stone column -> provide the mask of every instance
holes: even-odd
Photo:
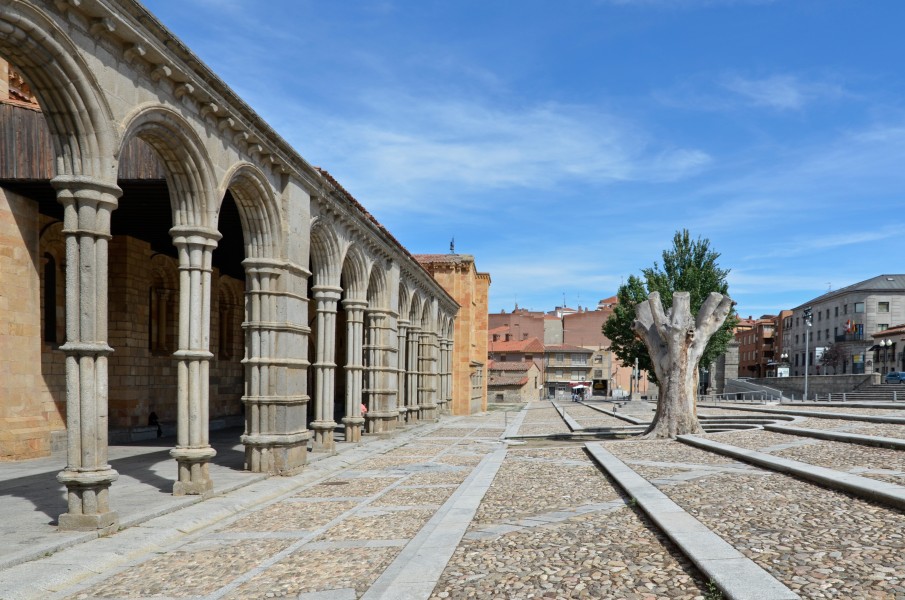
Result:
[[[451,345],[446,337],[439,337],[440,356],[439,371],[439,391],[438,404],[442,414],[449,414],[450,410],[450,397],[449,393],[450,379],[449,367],[450,353],[450,347]]]
[[[317,337],[315,348],[315,388],[314,392],[315,408],[315,420],[309,424],[314,433],[313,450],[321,452],[331,452],[335,451],[334,430],[336,424],[333,419],[335,387],[335,343],[337,303],[341,296],[342,288],[317,284],[311,289],[316,303]]]
[[[285,475],[297,473],[307,461],[307,444],[311,434],[307,427],[307,338],[310,333],[307,323],[307,301],[304,294],[308,272],[276,260],[246,259],[243,263],[246,273],[245,357],[242,362],[245,366],[245,432],[241,439],[245,447],[245,468],[251,471]]]
[[[361,407],[363,396],[363,384],[362,380],[364,368],[363,360],[364,334],[364,312],[367,305],[367,301],[354,299],[347,299],[342,302],[346,311],[347,323],[347,357],[345,369],[346,383],[345,396],[345,416],[342,420],[345,427],[345,441],[350,442],[360,442],[363,424],[365,420],[361,413]]]
[[[429,330],[423,330],[420,336],[419,361],[420,381],[419,402],[422,419],[432,421],[437,419],[438,354],[437,334]]]
[[[407,353],[407,378],[406,401],[407,412],[406,414],[407,422],[411,424],[418,423],[421,417],[419,401],[419,387],[420,383],[419,368],[419,342],[421,334],[421,328],[410,323],[407,333],[408,346]]]
[[[395,359],[397,350],[396,332],[394,326],[395,314],[385,310],[373,309],[367,312],[368,324],[368,386],[367,391],[370,402],[370,410],[366,416],[368,433],[389,433],[395,430],[399,417],[397,405],[398,371]]]
[[[396,380],[397,400],[396,398],[398,412],[397,425],[402,426],[406,423],[407,413],[405,386],[407,379],[407,336],[409,321],[405,319],[399,318],[397,322],[397,373]]]
[[[208,465],[217,452],[209,445],[209,369],[212,356],[210,352],[211,274],[212,253],[221,235],[218,231],[198,226],[178,226],[169,230],[178,252],[180,285],[179,290],[179,322],[178,349],[173,355],[177,362],[178,383],[177,394],[178,419],[177,426],[177,445],[169,452],[178,464],[178,478],[173,487],[174,495],[202,495],[211,491],[213,487]]]
[[[109,488],[119,475],[108,463],[108,378],[107,357],[113,351],[107,343],[108,259],[111,214],[122,191],[114,185],[87,177],[59,176],[50,181],[64,210],[64,230],[66,249],[66,343],[60,348],[66,355],[66,373],[67,465],[56,479],[66,486],[68,510],[59,517],[59,529],[64,530],[95,530],[116,531],[119,516],[109,506]]]

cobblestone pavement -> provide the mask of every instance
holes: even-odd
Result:
[[[630,423],[585,405],[574,403],[563,404],[565,411],[581,425],[586,428],[605,427],[627,427]],[[614,405],[601,405],[602,408],[609,408],[610,414]]]
[[[766,431],[755,430],[720,433],[706,436],[717,441],[815,465],[829,468],[901,485],[905,485],[905,452],[842,442],[822,440]]]
[[[422,598],[603,598],[641,600],[675,598],[695,600],[718,597],[696,568],[593,462],[580,444],[545,440],[502,447],[499,438],[510,417],[499,412],[451,420],[399,447],[357,461],[319,481],[304,486],[149,552],[131,554],[125,563],[44,596],[53,600],[169,598],[343,600],[361,598],[405,557],[405,550],[449,507],[491,457],[500,457],[491,483],[453,543]],[[674,441],[613,440],[601,443],[701,522],[804,598],[905,600],[905,518],[900,512]],[[905,471],[905,453],[755,430],[709,435],[711,439],[902,484]],[[568,430],[548,401],[528,404],[518,433],[561,433]],[[836,429],[875,435],[891,426],[833,420]],[[573,418],[594,420],[597,414],[591,408],[564,403]],[[402,566],[414,572],[430,569],[427,553]]]
[[[740,551],[804,598],[873,599],[905,600],[905,570],[902,559],[905,548],[905,519],[900,512],[779,474],[767,471],[673,441],[653,442],[618,441],[604,443],[605,447],[654,484],[675,502]],[[727,443],[746,441],[753,447],[763,448],[778,440],[771,433],[762,431],[715,434],[708,437]],[[842,469],[853,461],[843,453],[823,460],[825,466]],[[868,457],[855,462],[873,462]],[[809,443],[798,448],[814,447]],[[868,453],[880,449],[866,448]]]
[[[905,426],[896,424],[869,423],[839,419],[829,419],[807,418],[801,421],[785,423],[784,426],[817,429],[821,429],[881,437],[905,439]]]

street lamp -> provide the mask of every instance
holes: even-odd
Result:
[[[888,355],[888,351],[890,347],[893,343],[891,339],[885,338],[879,342],[879,346],[884,349],[884,359],[883,363],[884,365],[883,369],[884,375],[888,370],[887,363]]]
[[[803,318],[805,326],[805,337],[806,347],[805,358],[804,393],[804,400],[807,401],[808,397],[808,382],[809,360],[809,330],[812,325],[812,307],[806,307],[803,311]]]

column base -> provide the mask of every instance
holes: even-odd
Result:
[[[361,440],[363,426],[365,422],[365,418],[361,417],[344,417],[342,421],[344,425],[345,435],[345,442],[359,443]]]
[[[386,413],[369,413],[366,417],[366,430],[368,434],[389,434],[395,431],[399,423],[399,416],[395,411]]]
[[[61,514],[58,520],[58,526],[61,531],[99,531],[104,535],[118,531],[118,514],[109,508],[109,489],[113,481],[118,480],[118,473],[114,469],[107,468],[94,471],[63,471],[57,475],[57,480],[67,486],[68,512]]]
[[[412,405],[407,407],[406,418],[406,423],[410,425],[417,424],[420,420],[421,416],[421,412],[420,407],[416,405]]]
[[[178,478],[173,487],[173,495],[177,496],[188,495],[208,495],[213,489],[213,482],[209,474],[209,461],[216,455],[216,451],[209,447],[192,448],[178,447],[170,450],[170,455],[177,461],[178,469]]]
[[[397,422],[397,426],[400,427],[404,426],[406,424],[406,420],[407,408],[405,407],[399,407],[398,409]]]
[[[307,445],[312,433],[308,431],[294,434],[244,435],[240,438],[245,447],[245,469],[252,472],[265,473],[282,476],[290,476],[299,473],[307,463]]]
[[[312,441],[313,439],[312,448],[314,452],[327,452],[331,453],[335,452],[335,447],[334,431],[336,423],[332,421],[312,421],[309,425],[313,432]]]
[[[439,420],[438,415],[438,407],[435,405],[425,405],[421,407],[421,420],[429,422],[435,422]]]

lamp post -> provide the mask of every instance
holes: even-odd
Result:
[[[805,326],[805,340],[806,344],[805,361],[804,390],[804,400],[806,401],[808,397],[808,382],[809,360],[809,330],[812,325],[812,307],[806,307],[803,311],[803,318]]]
[[[884,352],[883,369],[884,374],[888,372],[888,368],[887,364],[888,360],[888,351],[892,343],[891,339],[885,338],[879,342],[879,346],[883,348]]]

